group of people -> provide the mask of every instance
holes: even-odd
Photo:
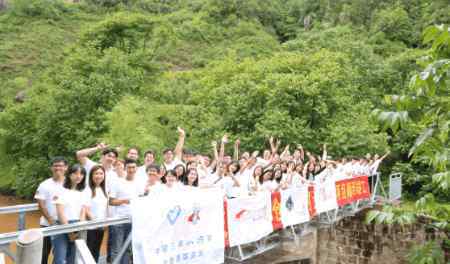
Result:
[[[162,165],[156,164],[156,153],[152,150],[147,150],[143,155],[143,164],[139,166],[140,150],[135,147],[128,148],[125,159],[120,159],[118,150],[101,143],[93,147],[77,151],[76,156],[79,163],[69,167],[67,160],[61,156],[53,158],[50,165],[52,177],[42,182],[37,189],[35,196],[42,214],[40,225],[46,227],[51,225],[72,223],[80,221],[103,219],[110,217],[123,217],[131,215],[130,201],[137,197],[164,191],[177,190],[181,188],[220,188],[227,198],[252,195],[262,191],[272,192],[292,187],[313,184],[317,181],[330,179],[334,180],[363,175],[372,175],[376,173],[381,162],[388,154],[381,157],[368,155],[363,158],[355,158],[332,160],[327,155],[326,144],[321,155],[316,155],[304,150],[301,145],[297,145],[292,153],[289,145],[279,152],[280,141],[273,138],[269,139],[270,149],[264,150],[260,156],[258,151],[240,153],[240,140],[234,142],[233,155],[226,155],[225,148],[229,139],[225,134],[219,142],[212,142],[212,156],[204,155],[184,150],[185,130],[178,128],[179,137],[175,149],[165,149],[162,154]],[[54,264],[73,264],[75,257],[74,240],[78,238],[76,233],[53,236],[44,240],[42,264],[46,264],[52,247]],[[109,227],[107,249],[109,262],[117,257],[121,248],[131,231],[131,224],[121,224]],[[102,228],[87,231],[87,246],[98,263],[100,249],[105,232]],[[100,151],[101,157],[97,163],[89,158]],[[126,255],[120,259],[121,264],[127,264],[129,259]]]

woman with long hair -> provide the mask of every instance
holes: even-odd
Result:
[[[187,171],[187,176],[186,176],[184,181],[184,185],[194,187],[198,187],[198,173],[196,169],[195,169],[192,168]]]
[[[83,192],[85,185],[86,170],[79,164],[74,164],[69,170],[65,178],[63,185],[64,189],[60,195],[55,201],[56,209],[58,218],[57,221],[58,224],[67,224],[86,220],[86,213],[88,202],[86,195]],[[54,245],[53,252],[54,257],[53,264],[75,264],[75,246],[74,241],[78,238],[78,233],[70,233],[68,234],[63,234],[52,237],[52,244]]]
[[[91,168],[89,175],[89,185],[88,194],[90,203],[86,213],[88,220],[98,220],[107,218],[107,213],[108,199],[105,188],[105,169],[101,166],[97,165]],[[96,229],[88,230],[87,235],[87,245],[97,263],[99,258],[100,249],[104,235],[105,228],[100,228]]]

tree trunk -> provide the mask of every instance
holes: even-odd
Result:
[[[7,0],[0,0],[0,11],[4,9],[6,9],[7,4],[6,1]]]

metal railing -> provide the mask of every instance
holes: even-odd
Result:
[[[307,230],[311,229],[311,224],[316,224],[314,228],[333,225],[345,217],[352,216],[364,209],[370,207],[378,200],[387,200],[387,196],[382,183],[379,172],[374,176],[371,186],[372,194],[372,198],[362,201],[357,201],[351,204],[323,213],[306,223],[290,227],[290,232],[287,232],[289,238],[299,245],[300,241],[300,237],[306,234]],[[243,261],[263,253],[280,245],[280,238],[278,233],[273,233],[269,236],[258,241],[243,245],[236,246],[227,250],[226,257],[236,261]],[[115,225],[131,223],[131,219],[127,217],[122,218],[112,218],[101,220],[87,221],[64,225],[59,225],[42,228],[40,229],[44,236],[52,236],[56,235],[82,231]],[[17,240],[18,237],[25,228],[25,213],[38,210],[38,205],[35,203],[21,205],[4,207],[0,207],[0,214],[8,214],[19,213],[18,228],[18,232],[0,234],[0,252],[4,252],[9,257],[14,260],[14,255],[8,250],[8,244]],[[81,239],[76,241],[76,264],[93,264],[95,261],[89,251],[84,240]],[[390,194],[389,198],[395,198],[401,196],[401,174],[391,174],[389,180],[389,185],[394,184],[391,197],[391,186],[389,186]],[[131,244],[131,232],[113,263],[118,264],[121,258],[125,253]]]
[[[79,239],[75,241],[76,252],[75,259],[75,264],[96,264],[96,262],[93,257],[88,247],[87,246],[85,241],[81,239]]]

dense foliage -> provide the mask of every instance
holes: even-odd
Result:
[[[282,142],[301,143],[315,152],[321,143],[329,143],[331,156],[360,155],[370,152],[383,152],[389,148],[393,151],[386,170],[404,171],[407,189],[412,197],[433,191],[440,199],[449,200],[449,194],[433,187],[432,175],[436,172],[423,162],[410,163],[409,151],[423,127],[420,123],[394,133],[395,127],[386,129],[370,116],[373,109],[381,106],[385,94],[403,94],[413,73],[422,67],[415,62],[426,53],[428,43],[422,44],[422,31],[429,25],[449,22],[450,8],[445,0],[330,1],[292,0],[228,0],[163,1],[157,0],[90,0],[72,4],[65,1],[31,0],[10,0],[7,9],[0,13],[0,81],[0,161],[4,167],[0,174],[2,188],[15,190],[21,195],[30,195],[37,182],[48,175],[47,164],[49,157],[60,154],[73,158],[75,150],[105,140],[115,145],[121,144],[159,150],[175,142],[174,128],[179,125],[188,130],[187,146],[203,151],[209,151],[209,142],[224,131],[241,140],[244,148],[263,148],[268,135],[280,137]]]

